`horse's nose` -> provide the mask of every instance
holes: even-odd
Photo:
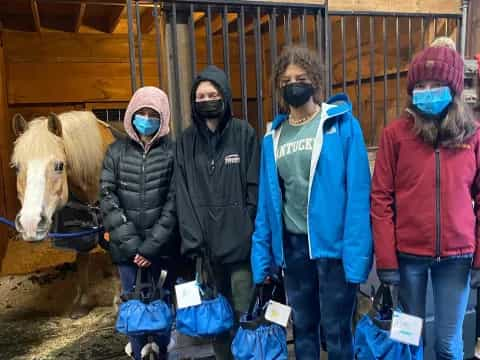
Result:
[[[41,213],[40,216],[40,220],[37,226],[37,232],[41,232],[47,230],[48,230],[48,220],[47,216],[43,213]]]
[[[17,232],[22,233],[24,232],[24,230],[20,220],[20,213],[16,215],[15,220],[15,227]]]
[[[25,241],[34,242],[43,240],[47,237],[50,224],[48,217],[42,212],[38,215],[24,214],[20,213],[15,220],[15,225],[17,230],[22,236]]]

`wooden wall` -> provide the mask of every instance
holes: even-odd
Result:
[[[467,53],[466,51],[467,56],[472,57],[477,54],[480,54],[480,1],[470,1],[469,16],[468,28],[467,29],[469,36],[467,39]]]
[[[404,0],[400,1],[396,0],[329,0],[329,9],[334,10],[357,11],[372,11],[372,9],[381,12],[396,12],[419,13],[426,13],[430,14],[434,8],[435,13],[460,13],[461,0]]]
[[[3,38],[0,38],[0,170],[1,174],[0,179],[0,216],[6,216],[10,214],[9,207],[10,202],[8,201],[12,193],[15,194],[15,180],[9,166],[9,157],[11,152],[12,142],[9,123],[7,120],[8,116],[7,91],[6,74],[4,59],[4,45]],[[4,225],[0,225],[0,259],[4,259],[3,258],[7,249],[7,242],[4,240],[9,237],[10,233]]]

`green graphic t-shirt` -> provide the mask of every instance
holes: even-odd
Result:
[[[277,149],[277,165],[280,177],[284,185],[283,213],[286,229],[292,233],[301,234],[307,234],[307,207],[311,157],[316,134],[319,124],[321,116],[321,111],[313,119],[308,122],[301,125],[292,125],[286,119],[281,126],[281,132]]]

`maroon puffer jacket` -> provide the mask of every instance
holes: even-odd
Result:
[[[480,218],[480,130],[476,132],[471,138],[454,148],[435,148],[425,143],[413,131],[413,120],[407,115],[393,122],[384,129],[377,155],[372,184],[371,210],[377,270],[398,270],[397,251],[418,256],[442,257],[466,254],[474,254],[474,268],[480,268],[480,257],[479,236],[477,225]],[[474,209],[472,199],[477,205]]]

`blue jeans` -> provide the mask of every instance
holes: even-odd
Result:
[[[125,294],[133,291],[136,281],[136,276],[138,267],[134,263],[130,264],[119,264],[117,267],[119,272],[122,288],[122,293]],[[129,336],[129,340],[132,346],[133,355],[136,360],[141,360],[141,350],[148,342],[149,335],[140,335],[138,336]],[[167,349],[170,339],[170,332],[159,333],[150,335],[152,339],[159,347],[161,356],[165,356],[167,353]],[[159,264],[153,264],[149,267],[156,282],[158,281],[162,268]]]
[[[431,258],[419,257],[400,254],[399,259],[400,276],[399,301],[405,312],[425,319],[426,309],[426,295],[428,276],[430,270],[432,282],[434,301],[435,333],[435,351],[437,360],[450,359],[463,360],[463,348],[462,331],[463,321],[468,302],[470,288],[469,285],[472,256],[447,258],[437,261]]]
[[[316,360],[320,358],[320,326],[325,340],[329,358],[337,360],[353,360],[353,353],[352,319],[356,301],[356,295],[357,285],[346,282],[342,261],[338,259],[331,259],[323,258],[315,260],[309,260],[308,241],[306,236],[287,233],[285,239],[285,284],[288,302],[293,310],[293,317],[295,344],[295,354],[297,360]]]

